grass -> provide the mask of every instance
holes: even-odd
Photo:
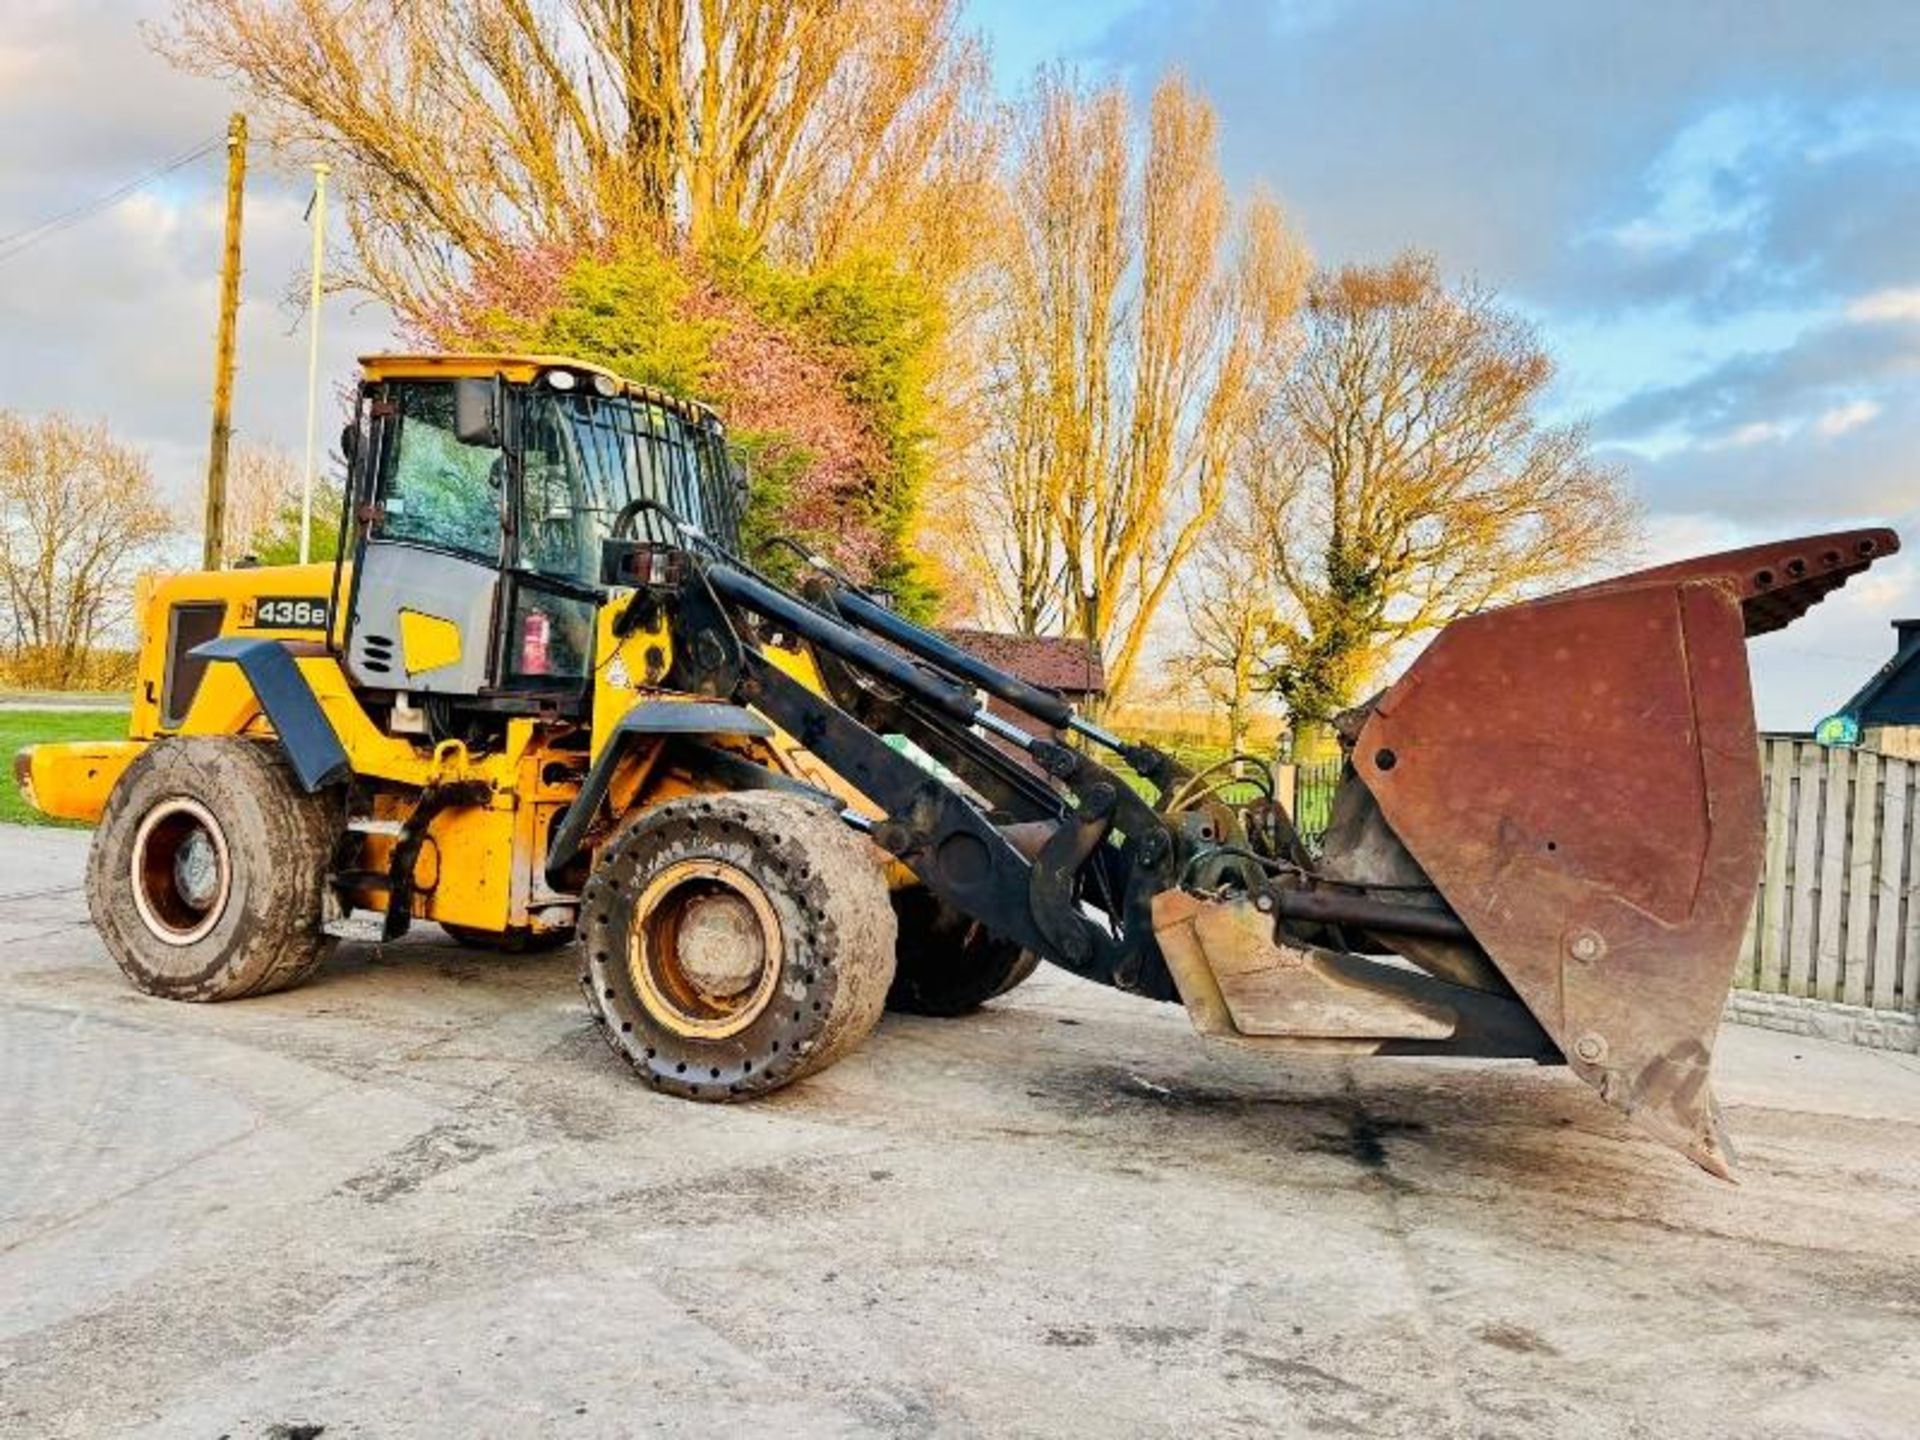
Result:
[[[1302,763],[1296,770],[1293,819],[1299,834],[1317,852],[1318,841],[1330,824],[1333,795],[1341,775],[1340,760]],[[1224,747],[1161,736],[1156,742],[1194,773],[1230,754]],[[1152,798],[1152,788],[1119,758],[1102,752],[1097,758],[1142,796]],[[1247,804],[1260,797],[1261,790],[1249,781],[1224,785],[1219,796],[1230,805]]]
[[[77,710],[69,711],[0,709],[0,783],[0,823],[70,825],[74,822],[52,820],[29,807],[13,779],[12,758],[23,746],[61,741],[124,738],[129,720],[125,710]]]

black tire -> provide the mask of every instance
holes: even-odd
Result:
[[[724,1102],[765,1094],[826,1067],[859,1044],[880,1019],[893,970],[894,922],[879,852],[837,817],[809,800],[768,792],[747,792],[673,800],[640,817],[608,843],[582,896],[583,989],[609,1043],[652,1087],[689,1098]]]
[[[494,953],[515,954],[541,954],[561,949],[575,942],[578,932],[572,927],[536,932],[523,927],[515,927],[503,932],[497,932],[441,922],[441,928],[462,947]]]
[[[969,1015],[990,1000],[1015,988],[1034,973],[1040,958],[1018,944],[992,935],[983,925],[964,916],[924,887],[914,886],[892,892],[898,931],[895,977],[887,999],[888,1008],[899,1012],[946,1018]]]
[[[275,746],[234,736],[157,739],[132,763],[113,789],[90,851],[86,891],[94,924],[113,957],[138,990],[168,999],[196,1002],[223,1001],[282,990],[304,981],[331,951],[334,942],[323,933],[326,874],[339,825],[335,800],[303,792]]]

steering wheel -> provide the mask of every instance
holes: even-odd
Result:
[[[662,514],[677,534],[687,528],[679,516],[663,504],[648,497],[638,497],[626,503],[617,513],[612,525],[611,536],[616,539],[632,539],[632,525],[639,515],[646,512],[654,512]]]

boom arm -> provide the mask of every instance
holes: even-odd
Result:
[[[959,681],[963,678],[1066,718],[1066,702],[955,650],[954,674],[904,657],[828,613],[733,565],[713,560],[689,571],[676,605],[684,638],[675,655],[740,658],[737,666],[677,662],[668,682],[697,692],[729,695],[765,714],[886,812],[873,837],[942,898],[996,932],[1077,973],[1123,989],[1167,999],[1176,994],[1152,933],[1151,899],[1175,882],[1175,844],[1164,820],[1115,774],[1083,754],[996,717]],[[847,667],[849,682],[840,698],[857,705],[873,697],[896,719],[927,721],[909,735],[971,783],[1019,795],[1020,808],[991,816],[888,745],[868,723],[788,677],[731,620],[736,608],[804,641]],[[1026,753],[1057,786],[1009,783],[1003,755],[975,724]],[[931,656],[952,647],[911,623],[889,616],[891,637]],[[1048,813],[1054,829],[1030,857],[1003,830]]]

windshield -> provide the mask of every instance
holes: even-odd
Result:
[[[718,426],[701,425],[660,404],[623,397],[610,399],[581,392],[552,396],[558,411],[565,416],[590,487],[608,499],[608,523],[631,500],[643,498],[660,503],[731,550],[738,547],[739,512],[724,445]],[[666,543],[674,538],[658,516],[640,516],[634,533]]]

